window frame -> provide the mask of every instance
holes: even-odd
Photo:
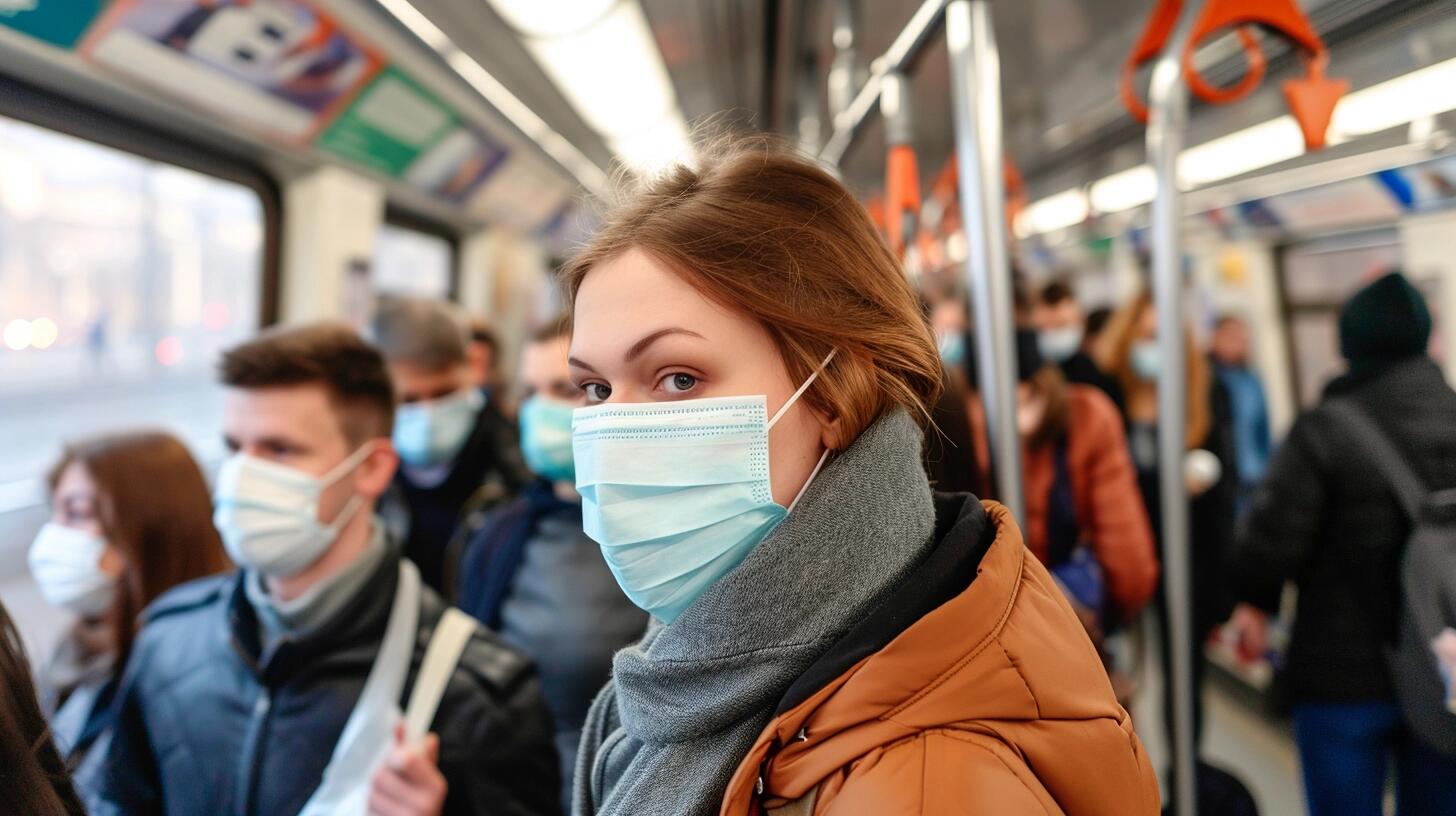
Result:
[[[261,328],[278,323],[282,280],[282,190],[276,178],[257,162],[242,156],[187,140],[154,125],[50,92],[8,75],[0,74],[0,112],[1,116],[131,154],[139,158],[192,171],[249,188],[259,197],[263,221],[258,322]]]
[[[445,240],[449,248],[450,256],[445,297],[450,301],[458,303],[460,297],[462,240],[460,231],[447,223],[387,201],[383,223],[396,228],[418,232]]]

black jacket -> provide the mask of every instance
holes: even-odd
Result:
[[[403,536],[405,555],[416,563],[426,584],[449,599],[455,587],[453,543],[457,532],[472,513],[514,496],[532,478],[521,457],[514,426],[488,401],[478,415],[474,429],[452,464],[450,473],[442,483],[429,487],[413,483],[402,468],[397,473],[393,490],[382,513],[389,518],[392,531]]]
[[[1095,387],[1108,396],[1122,414],[1125,410],[1125,402],[1122,388],[1115,379],[1103,371],[1087,353],[1079,351],[1059,365],[1067,382]]]
[[[127,667],[118,700],[118,721],[101,790],[108,811],[134,816],[289,816],[298,812],[315,790],[370,670],[386,624],[398,580],[397,560],[389,557],[356,598],[316,634],[301,640],[284,640],[269,653],[260,655],[259,625],[238,574],[201,579],[168,592],[151,607]],[[530,663],[481,628],[469,643],[447,687],[432,729],[441,737],[440,767],[449,785],[445,814],[559,814],[559,784],[551,721]],[[445,606],[433,592],[424,591],[416,649],[401,705],[407,700],[426,647]]]
[[[1287,659],[1287,687],[1292,702],[1334,702],[1385,699],[1393,696],[1383,656],[1383,644],[1394,639],[1400,600],[1398,567],[1410,526],[1391,490],[1357,446],[1343,434],[1322,403],[1299,417],[1256,492],[1233,553],[1232,570],[1241,598],[1275,612],[1283,584],[1291,580],[1298,586],[1298,608]],[[1326,391],[1325,400],[1346,396],[1364,407],[1431,490],[1456,487],[1456,396],[1434,362],[1423,356],[1336,380]]]

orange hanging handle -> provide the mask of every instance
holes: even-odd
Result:
[[[914,221],[920,210],[921,200],[916,157],[914,149],[907,145],[893,145],[889,148],[887,160],[886,195],[886,232],[891,249],[898,255],[902,256],[914,227]]]
[[[1293,42],[1302,51],[1306,67],[1305,77],[1284,82],[1282,89],[1288,106],[1299,123],[1308,149],[1323,148],[1334,108],[1349,86],[1348,80],[1326,78],[1328,49],[1293,0],[1206,0],[1195,23],[1182,58],[1190,89],[1200,98],[1218,104],[1234,101],[1251,93],[1264,78],[1268,62],[1251,30],[1258,25],[1276,32]],[[1138,97],[1135,86],[1136,70],[1162,52],[1183,8],[1182,0],[1160,0],[1123,68],[1121,91],[1124,103],[1136,120],[1147,122],[1147,105]],[[1243,80],[1223,89],[1208,82],[1198,71],[1193,58],[1200,43],[1229,28],[1234,28],[1245,52],[1247,67]]]

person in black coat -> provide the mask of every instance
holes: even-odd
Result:
[[[1426,352],[1433,322],[1421,295],[1401,274],[1391,272],[1356,294],[1343,309],[1339,321],[1341,350],[1350,370],[1329,384],[1319,405],[1299,416],[1254,494],[1231,557],[1231,575],[1240,598],[1262,612],[1276,613],[1284,584],[1293,581],[1299,593],[1284,677],[1294,716],[1311,814],[1381,814],[1387,765],[1395,761],[1401,813],[1452,813],[1456,805],[1456,758],[1438,755],[1412,738],[1403,726],[1383,651],[1395,638],[1401,598],[1399,570],[1404,544],[1413,526],[1377,468],[1343,430],[1328,405],[1344,399],[1367,413],[1431,491],[1456,487],[1456,394]],[[1262,616],[1243,607],[1239,612],[1253,649],[1263,651]]]
[[[402,463],[381,511],[394,534],[404,540],[404,553],[417,564],[426,583],[449,600],[456,585],[455,572],[461,542],[457,534],[473,516],[515,496],[532,479],[520,455],[514,425],[499,411],[498,400],[477,387],[468,349],[467,328],[456,308],[443,301],[391,298],[381,302],[372,323],[371,338],[387,362],[399,404],[392,438]]]
[[[1069,284],[1057,280],[1043,287],[1032,305],[1032,321],[1037,331],[1039,351],[1042,357],[1055,363],[1060,367],[1068,383],[1092,386],[1106,394],[1120,412],[1125,410],[1123,389],[1116,378],[1103,371],[1088,351],[1092,340],[1088,319]]]

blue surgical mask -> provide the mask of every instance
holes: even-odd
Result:
[[[767,398],[761,395],[631,404],[606,404],[577,410],[572,420],[578,491],[582,495],[584,531],[600,545],[605,559],[629,600],[664,622],[671,623],[711,585],[735,568],[791,511],[773,500],[769,471],[769,431],[817,378],[817,370],[770,420],[767,414]],[[835,356],[831,351],[819,371]]]
[[[1162,365],[1161,351],[1155,341],[1145,340],[1134,343],[1130,350],[1129,362],[1134,375],[1147,382],[1152,382],[1158,379]]]
[[[965,336],[959,332],[940,336],[937,343],[940,356],[944,364],[952,367],[961,365],[964,361],[965,353]]]
[[[458,455],[474,429],[478,415],[485,403],[484,395],[477,388],[469,387],[455,394],[431,401],[401,405],[396,412],[393,434],[393,444],[404,463],[416,468],[429,468],[450,462]]]
[[[1083,330],[1075,325],[1058,329],[1050,329],[1040,332],[1037,337],[1039,350],[1042,356],[1051,362],[1059,364],[1073,357],[1080,349],[1083,338]]]
[[[575,480],[572,432],[573,406],[567,403],[544,399],[534,395],[522,403],[519,414],[521,450],[526,463],[532,472],[551,482]]]

